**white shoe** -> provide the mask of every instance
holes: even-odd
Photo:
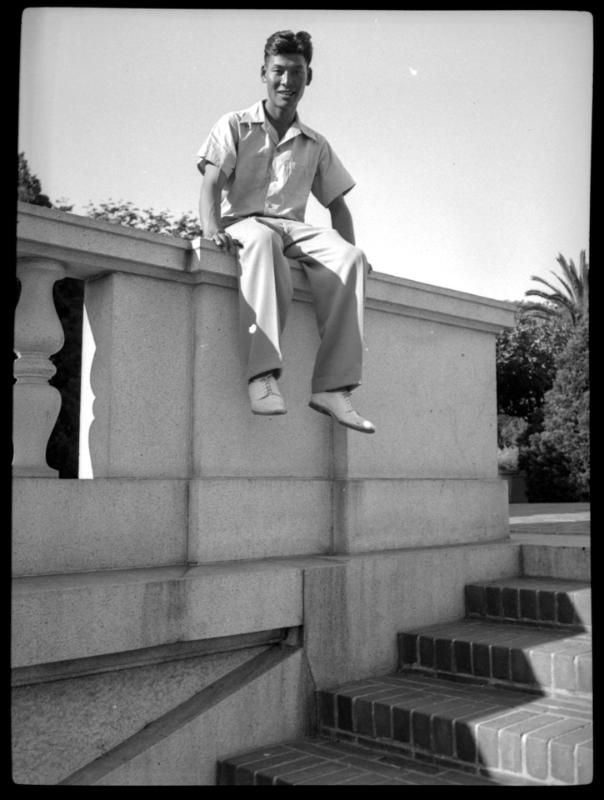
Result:
[[[288,413],[282,396],[279,390],[276,380],[273,375],[264,375],[253,380],[248,384],[248,388],[252,413],[259,415],[276,415]]]
[[[368,433],[375,433],[375,426],[369,421],[363,418],[354,410],[351,400],[351,393],[348,391],[335,391],[333,392],[326,392],[316,393],[312,395],[309,403],[310,407],[319,412],[331,416],[342,425],[361,432]]]

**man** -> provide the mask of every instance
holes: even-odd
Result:
[[[224,115],[216,124],[198,152],[198,167],[204,177],[200,197],[200,217],[204,237],[239,258],[240,346],[245,366],[252,413],[266,415],[287,413],[277,382],[282,370],[281,336],[294,292],[288,259],[296,259],[302,266],[309,281],[321,339],[315,361],[309,406],[354,430],[372,434],[376,428],[353,409],[350,392],[361,383],[363,347],[363,311],[366,274],[371,270],[363,252],[355,246],[353,224],[344,196],[355,184],[324,137],[301,123],[296,109],[311,79],[312,42],[307,32],[278,31],[267,39],[260,79],[266,84],[267,98],[245,110]],[[304,223],[305,210],[310,192],[330,211],[332,228],[320,228]]]

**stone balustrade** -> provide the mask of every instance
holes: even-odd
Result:
[[[284,418],[255,419],[249,412],[236,346],[236,264],[206,241],[194,248],[187,242],[23,204],[19,208],[19,275],[25,277],[17,315],[15,410],[15,476],[49,476],[43,450],[57,415],[57,393],[48,386],[49,355],[62,345],[50,293],[52,282],[65,275],[86,280],[82,389],[81,478],[188,482],[187,561],[195,563],[246,557],[373,550],[420,543],[500,537],[505,514],[496,464],[495,334],[513,320],[512,305],[375,273],[368,279],[365,383],[354,395],[360,410],[378,423],[378,433],[370,438],[351,434],[307,408],[311,367],[318,339],[303,272],[295,266],[295,300],[284,343],[286,361],[282,384],[290,410]]]
[[[92,504],[84,515],[94,516],[98,505],[111,504],[116,514],[111,530],[92,544],[88,530],[67,528],[57,518],[51,571],[104,568],[203,563],[246,558],[373,551],[419,545],[499,539],[507,525],[507,508],[496,462],[495,334],[513,320],[513,305],[374,273],[367,282],[365,383],[354,394],[359,409],[377,423],[378,432],[370,438],[349,432],[307,408],[312,364],[319,337],[303,272],[294,265],[295,298],[284,341],[285,365],[281,384],[290,412],[280,419],[251,416],[237,350],[236,261],[205,241],[196,244],[21,203],[19,210],[18,257],[22,291],[16,314],[15,465],[15,477],[44,477],[52,474],[44,459],[45,446],[58,413],[57,392],[47,384],[52,368],[47,356],[61,347],[60,326],[52,306],[52,283],[65,275],[85,280],[80,457],[80,477],[106,481],[93,487],[19,485],[17,495],[35,491],[38,502],[22,513],[39,519],[22,522],[34,537],[50,539],[36,527],[57,516],[57,498],[70,491],[74,503]],[[146,522],[138,507],[142,481],[155,481],[153,518],[171,518],[168,538]],[[17,543],[16,569],[32,575],[50,566]]]
[[[198,244],[19,203],[17,251],[21,291],[15,325],[14,475],[12,504],[14,593],[12,657],[26,708],[37,707],[19,741],[34,754],[20,776],[64,777],[86,763],[63,753],[64,734],[52,709],[52,675],[105,674],[115,659],[118,680],[142,687],[135,669],[119,671],[119,662],[164,648],[252,636],[266,630],[303,628],[305,666],[317,688],[388,671],[395,666],[397,631],[462,616],[465,583],[516,574],[519,550],[509,540],[507,489],[497,470],[495,352],[496,333],[514,323],[514,305],[377,273],[368,279],[365,330],[367,348],[363,385],[355,391],[355,404],[378,428],[372,437],[350,432],[308,408],[313,360],[319,338],[303,271],[293,265],[294,299],[283,341],[285,363],[281,384],[289,412],[280,418],[251,415],[237,348],[237,263],[205,240]],[[52,284],[63,276],[85,280],[79,479],[58,479],[45,462],[45,448],[59,409],[49,356],[60,349],[63,337],[52,303]],[[212,774],[217,742],[210,723],[191,745],[186,728],[167,741],[165,755],[131,762],[108,777],[109,782],[200,782],[198,758],[183,762],[182,753],[208,751],[205,776]],[[292,721],[284,728],[276,706],[266,726],[280,737],[300,735],[309,683],[300,671],[291,684]],[[220,756],[268,739],[251,733],[242,744],[240,722],[223,710]],[[60,685],[76,705],[91,693],[75,678]],[[102,751],[115,737],[110,720],[96,738]],[[48,681],[48,705],[42,701],[27,681]],[[111,708],[101,676],[95,684],[103,709]],[[55,757],[53,770],[38,761],[39,748]],[[246,707],[261,702],[250,686]],[[74,742],[86,739],[70,720]]]
[[[14,345],[17,356],[14,368],[16,381],[13,389],[14,449],[13,467],[15,476],[48,477],[59,474],[47,465],[45,456],[47,443],[58,416],[61,402],[60,393],[47,382],[57,371],[48,357],[61,349],[64,340],[62,327],[55,310],[53,298],[53,287],[56,281],[65,276],[65,268],[61,262],[42,258],[21,258],[16,269],[21,289],[15,317]]]

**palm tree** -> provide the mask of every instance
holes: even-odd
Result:
[[[572,259],[568,262],[560,253],[557,260],[562,269],[564,278],[551,271],[563,287],[564,292],[539,276],[531,276],[531,279],[545,285],[552,293],[537,289],[530,289],[525,292],[525,296],[536,296],[542,298],[547,303],[528,302],[521,308],[532,315],[546,319],[559,318],[569,321],[572,327],[576,327],[581,318],[588,314],[589,286],[589,265],[586,259],[586,253],[583,249],[580,253],[580,262],[578,271]]]

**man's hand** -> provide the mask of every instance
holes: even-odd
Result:
[[[239,240],[233,238],[228,232],[223,229],[217,229],[214,233],[210,233],[205,237],[207,238],[215,243],[219,248],[232,255],[237,255],[237,249],[243,246]]]
[[[221,191],[226,179],[225,174],[216,166],[210,162],[206,162],[203,171],[204,179],[202,183],[200,195],[200,219],[204,238],[213,242],[222,250],[233,255],[237,255],[237,249],[243,246],[241,242],[235,239],[220,226],[220,219]]]

